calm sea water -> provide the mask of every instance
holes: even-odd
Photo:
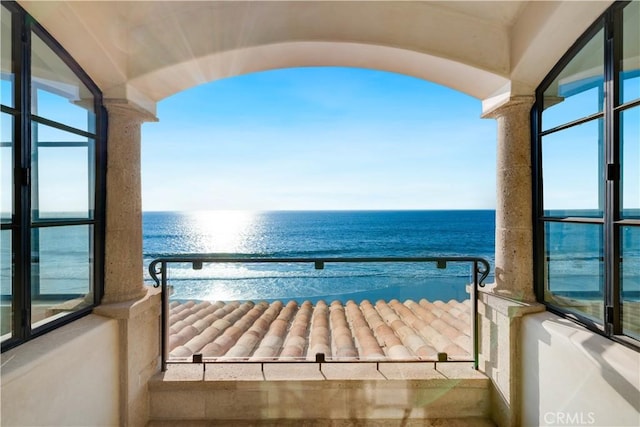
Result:
[[[408,257],[431,256],[477,256],[485,258],[493,265],[494,247],[495,211],[335,211],[301,212],[201,212],[197,213],[151,212],[143,214],[144,250],[145,267],[154,258],[166,255],[193,253],[220,253],[232,256],[261,257]],[[471,281],[471,264],[449,264],[446,269],[439,269],[433,263],[423,264],[385,263],[327,264],[323,270],[315,270],[311,264],[208,264],[201,270],[193,270],[190,264],[173,265],[169,273],[169,283],[173,288],[173,299],[195,298],[230,300],[264,300],[289,299],[317,301],[406,298],[455,299],[462,300],[468,298],[466,287]],[[153,283],[146,273],[146,283]]]
[[[216,253],[239,257],[379,257],[478,256],[490,261],[493,271],[495,211],[347,211],[325,212],[231,212],[149,212],[143,214],[145,281],[149,286],[153,283],[146,269],[149,262],[158,256],[195,253]],[[471,282],[470,264],[449,264],[446,269],[439,269],[433,264],[378,263],[374,264],[327,264],[323,270],[316,270],[309,264],[244,264],[208,264],[201,270],[193,270],[190,264],[172,265],[169,276],[175,299],[263,300],[288,299],[317,301],[407,298],[452,299],[462,300],[468,298],[465,286]],[[550,289],[555,292],[583,293],[586,298],[601,298],[603,262],[600,248],[603,237],[601,225],[588,224],[549,223],[545,230],[548,237],[546,273]],[[39,229],[36,240],[40,249],[37,268],[41,293],[84,294],[90,291],[91,262],[87,255],[90,251],[90,226],[66,226]],[[621,271],[623,299],[640,299],[640,227],[623,226],[621,230]],[[4,230],[0,240],[0,293],[7,296],[11,291],[11,242],[9,231]],[[486,281],[493,282],[493,274]]]

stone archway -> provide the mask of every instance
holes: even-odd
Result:
[[[509,81],[505,76],[460,62],[399,47],[348,42],[289,41],[289,42],[255,46],[222,52],[213,53],[152,71],[142,76],[132,79],[129,84],[140,92],[152,95],[154,100],[160,100],[197,85],[233,76],[268,70],[299,67],[330,66],[374,69],[418,78],[451,88],[481,100],[490,98],[509,86]]]

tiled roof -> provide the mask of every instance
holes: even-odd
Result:
[[[170,306],[169,350],[171,359],[187,358],[199,352],[206,358],[246,360],[298,359],[315,360],[316,353],[324,353],[327,359],[354,360],[436,360],[438,352],[445,352],[450,360],[470,360],[471,340],[471,301],[419,301],[407,300],[403,302],[395,300],[387,301],[380,300],[373,304],[366,300],[360,303],[334,301],[328,305],[322,300],[314,305],[309,301],[299,304],[295,302],[241,302],[173,301]]]

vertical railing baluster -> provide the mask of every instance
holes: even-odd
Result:
[[[473,275],[472,298],[472,308],[473,316],[472,321],[473,345],[473,349],[474,369],[478,371],[479,365],[479,341],[478,318],[478,262],[473,260]]]
[[[161,316],[162,328],[162,372],[166,371],[167,367],[168,353],[168,337],[167,335],[169,330],[168,326],[169,318],[169,297],[167,287],[167,261],[161,261],[161,276],[162,298],[162,312]]]

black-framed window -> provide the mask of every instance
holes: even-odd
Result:
[[[105,147],[106,116],[100,90],[60,45],[15,2],[2,2],[0,9],[2,38],[1,89],[1,130],[0,153],[1,172],[0,311],[1,339],[3,351],[89,313],[100,301],[103,292]]]
[[[549,309],[577,320],[593,330],[636,347],[640,336],[640,2],[620,2],[614,4],[577,42],[544,80],[536,92],[536,103],[532,111],[535,225],[536,289],[539,300],[547,305]]]

